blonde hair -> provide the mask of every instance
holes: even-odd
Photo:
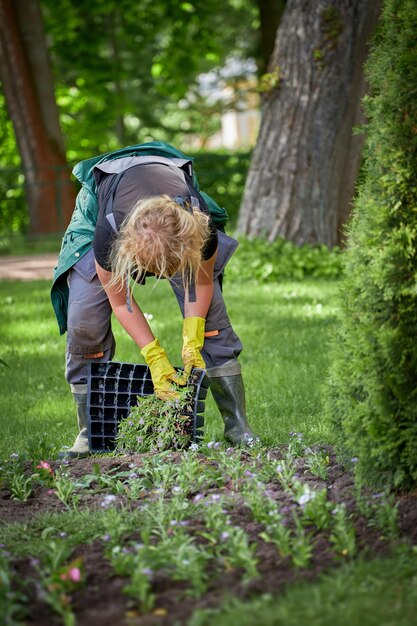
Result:
[[[138,279],[141,274],[148,272],[160,278],[169,278],[178,273],[182,275],[183,280],[187,284],[192,275],[196,275],[201,263],[202,248],[209,237],[209,216],[197,209],[193,211],[188,205],[184,207],[167,195],[161,195],[144,199],[138,202],[124,221],[110,251],[110,260],[112,275],[109,285],[128,286],[129,278],[132,274]]]

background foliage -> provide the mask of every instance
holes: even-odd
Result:
[[[213,132],[213,126],[219,123],[220,108],[198,96],[201,91],[197,76],[222,67],[231,54],[236,59],[248,58],[254,51],[259,22],[254,4],[249,0],[209,1],[195,0],[191,3],[181,0],[143,0],[138,3],[131,0],[79,0],[75,3],[68,0],[42,0],[46,28],[53,65],[58,104],[61,109],[61,123],[67,141],[68,159],[72,161],[142,141],[157,140],[180,142],[190,133]],[[241,66],[237,64],[235,74],[235,79]],[[206,119],[212,121],[209,125],[202,123]]]
[[[374,43],[373,52],[367,67],[373,94],[364,101],[369,121],[364,181],[360,188],[350,229],[345,281],[342,291],[342,311],[340,329],[335,346],[329,397],[329,409],[335,418],[335,424],[350,455],[359,458],[357,469],[359,476],[381,483],[404,487],[417,481],[417,354],[415,346],[415,333],[417,325],[417,187],[415,177],[417,169],[417,49],[414,42],[417,29],[417,7],[413,0],[387,0],[379,33]]]
[[[259,18],[257,4],[252,0],[212,0],[208,3],[202,0],[184,1],[144,0],[139,3],[131,0],[40,0],[54,77],[54,87],[70,166],[81,159],[143,141],[162,140],[174,143],[188,152],[195,151],[220,127],[221,114],[230,107],[239,107],[240,89],[234,92],[238,95],[227,99],[222,91],[229,84],[237,85],[254,67],[254,58],[259,59]],[[0,236],[26,232],[28,224],[27,208],[16,141],[0,85]],[[231,215],[237,211],[247,165],[244,161],[237,181],[228,177],[229,172],[214,164],[216,157],[208,155],[209,164],[222,178],[222,182],[217,181],[217,191],[231,201]],[[230,162],[232,177],[241,162],[238,154],[238,162]],[[223,166],[228,159],[224,152],[219,160]],[[225,191],[230,181],[230,193]]]

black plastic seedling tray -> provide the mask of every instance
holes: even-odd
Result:
[[[105,363],[93,363],[89,366],[87,407],[89,448],[92,453],[109,452],[115,450],[115,439],[120,421],[128,416],[131,407],[136,406],[138,402],[137,398],[153,394],[154,390],[149,368],[145,365],[139,364],[112,362]],[[203,433],[205,401],[209,384],[204,370],[195,368],[191,374],[188,384],[193,390],[193,398],[190,404],[192,411],[190,423],[192,441],[197,443],[202,437]]]

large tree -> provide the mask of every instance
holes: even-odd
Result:
[[[59,124],[58,111],[56,106],[53,82],[46,45],[41,14],[37,0],[0,0],[0,75],[10,117],[12,121],[21,158],[27,199],[29,210],[29,226],[32,234],[43,234],[60,232],[66,225],[73,209],[74,188],[70,181],[70,174],[67,166],[63,139]]]
[[[362,121],[361,101],[366,89],[363,67],[368,52],[367,45],[370,35],[379,15],[379,0],[288,0],[277,34],[275,48],[267,74],[263,81],[264,99],[261,126],[248,177],[238,223],[238,232],[253,236],[265,235],[272,241],[280,235],[296,243],[319,242],[333,246],[341,240],[341,228],[349,214],[361,157],[362,137],[352,135],[352,128]]]

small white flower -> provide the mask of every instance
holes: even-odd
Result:
[[[103,498],[103,499],[101,503],[101,507],[105,508],[109,508],[117,499],[115,495],[109,494]]]
[[[196,443],[192,443],[189,448],[192,451],[197,451],[199,448],[198,444]]]

